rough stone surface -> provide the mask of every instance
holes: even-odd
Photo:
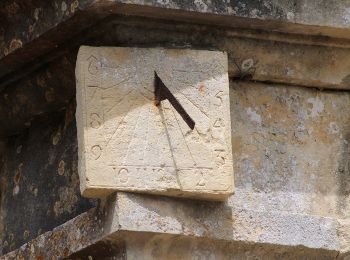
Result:
[[[96,47],[102,42],[107,45],[134,46],[169,46],[179,48],[201,48],[224,51],[228,53],[229,77],[243,79],[250,79],[261,82],[270,82],[322,88],[349,89],[349,66],[348,62],[350,54],[348,47],[336,45],[332,48],[310,38],[301,40],[296,36],[289,35],[247,31],[228,28],[179,23],[175,27],[173,23],[159,20],[150,20],[146,23],[141,19],[131,18],[127,20],[116,17],[107,24],[97,28],[91,32],[95,36],[88,43]],[[111,31],[116,32],[111,35]]]
[[[7,90],[0,95],[0,119],[5,123],[0,124],[0,136],[12,136],[15,134],[20,134],[24,129],[28,128],[34,119],[43,115],[53,113],[58,110],[65,109],[69,103],[73,101],[75,93],[75,78],[74,74],[75,62],[75,53],[70,55],[66,55],[38,69],[34,75],[28,75],[9,87]]]
[[[193,254],[190,245],[207,241],[207,250],[221,259],[228,251],[221,255],[219,253],[223,246],[235,250],[251,251],[251,254],[265,255],[270,257],[284,253],[288,255],[292,252],[302,255],[308,259],[311,257],[322,256],[326,259],[331,259],[343,251],[342,237],[337,233],[338,229],[346,230],[347,226],[340,223],[335,219],[316,216],[275,212],[262,212],[255,210],[246,210],[234,207],[230,207],[224,203],[183,200],[179,199],[127,193],[120,193],[111,196],[110,200],[106,201],[104,208],[90,210],[50,232],[44,234],[17,250],[6,255],[5,259],[12,259],[15,255],[25,257],[33,257],[40,255],[45,258],[50,256],[54,253],[58,256],[65,254],[66,256],[83,254],[92,250],[94,243],[108,241],[118,245],[121,250],[125,243],[127,259],[138,259],[136,255],[148,257],[152,254],[159,259],[166,254],[172,255],[169,246],[178,241],[188,241],[187,247],[179,254],[187,254],[187,257]],[[59,247],[52,248],[53,243],[57,243]],[[116,251],[115,256],[119,255],[120,251]],[[154,250],[157,243],[158,251]],[[49,248],[48,252],[44,248]],[[87,235],[92,232],[91,236]]]
[[[81,198],[79,190],[79,178],[77,168],[78,161],[77,150],[76,130],[74,114],[75,107],[72,103],[67,110],[36,119],[28,130],[3,142],[3,146],[0,153],[0,188],[1,192],[0,245],[0,253],[5,253],[15,249],[24,243],[53,228],[67,221],[77,215],[96,205],[94,201]]]
[[[15,259],[13,260],[22,259],[61,259],[69,256],[84,248],[93,244],[103,236],[103,225],[101,213],[98,209],[93,209],[80,215],[79,216],[68,221],[62,225],[57,227],[53,230],[45,233],[27,243],[23,244],[19,249],[5,255],[0,259]]]
[[[249,242],[250,243],[259,243],[276,244],[288,246],[295,246],[302,245],[309,248],[315,248],[330,250],[340,250],[340,242],[337,233],[338,223],[336,219],[316,216],[276,212],[260,211],[252,209],[244,209],[237,207],[214,203],[194,203],[190,201],[177,201],[170,199],[155,198],[136,195],[120,194],[117,199],[119,212],[118,217],[120,228],[122,230],[174,234],[201,237],[209,237],[222,240]]]
[[[194,0],[187,1],[175,0],[162,1],[156,0],[115,0],[114,3],[122,3],[127,5],[142,6],[146,9],[146,7],[155,7],[167,9],[196,12],[216,15],[247,18],[270,21],[270,26],[272,21],[279,21],[279,26],[275,29],[286,30],[288,25],[283,26],[280,22],[287,22],[291,24],[307,25],[311,26],[328,27],[329,32],[337,28],[347,28],[349,24],[349,14],[350,2],[346,0],[341,2],[334,0],[295,0],[283,1],[273,0],[251,1],[236,0],[226,1]],[[302,29],[304,33],[309,32],[306,27]],[[297,26],[290,25],[290,29],[294,28],[297,30]],[[256,25],[253,21],[253,25],[246,25],[247,27]],[[260,21],[261,25],[267,25]]]
[[[232,198],[231,205],[238,205],[242,207],[269,210],[275,210],[299,213],[346,218],[350,213],[349,200],[349,165],[350,97],[348,92],[320,91],[313,89],[241,82],[232,82],[230,90],[232,126],[232,139],[235,180],[235,186],[238,190]]]
[[[229,103],[227,64],[226,54],[218,51],[132,48],[101,48],[83,46],[79,51],[76,70],[77,78],[77,121],[80,159],[79,166],[82,193],[89,197],[97,197],[115,190],[155,193],[172,196],[181,196],[214,199],[223,199],[232,193],[233,181]],[[180,112],[166,99],[155,105],[155,89],[154,84],[155,70],[170,91],[184,108],[185,112]],[[193,131],[180,114],[187,113],[195,123]]]
[[[93,0],[62,0],[56,1],[34,0],[23,1],[11,0],[6,0],[0,2],[0,77],[7,76],[12,78],[16,78],[17,74],[21,74],[23,69],[18,69],[25,64],[31,63],[30,66],[35,67],[42,62],[42,55],[46,55],[50,51],[55,50],[57,55],[59,45],[65,45],[64,41],[72,37],[77,33],[96,22],[97,18],[102,18],[95,14],[96,19],[92,18],[87,12],[82,15],[82,11],[89,7]],[[11,73],[17,70],[15,73]]]
[[[127,259],[160,259],[169,259],[173,260],[182,259],[199,259],[222,260],[249,259],[279,260],[282,259],[312,259],[316,260],[337,259],[342,259],[341,257],[337,258],[338,256],[336,252],[332,252],[319,250],[312,250],[302,247],[293,248],[283,247],[278,248],[271,245],[266,245],[246,244],[234,242],[222,241],[198,238],[184,237],[161,234],[140,233],[127,235],[126,252]]]
[[[259,39],[262,33],[246,34],[248,32],[239,32],[232,29],[212,27],[179,23],[175,27],[172,23],[156,20],[135,19],[130,17],[121,19],[116,17],[109,21],[90,29],[91,38],[84,43],[96,46],[102,45],[135,46],[154,46],[163,45],[180,48],[186,47],[214,49],[228,52],[228,70],[230,78],[245,79],[250,79],[261,82],[265,81],[300,85],[312,87],[342,89],[349,89],[348,62],[350,58],[350,51],[345,48],[331,48],[324,46],[309,46],[296,43],[296,37],[292,38],[295,43],[287,43],[280,41],[286,37],[274,38],[275,42]],[[23,130],[34,117],[64,108],[70,100],[75,99],[75,80],[74,69],[77,50],[74,46],[78,41],[73,42],[73,50],[43,66],[34,73],[30,74],[18,81],[9,85],[0,97],[0,120],[7,123],[0,124],[0,135],[12,135]],[[4,81],[0,81],[0,88],[4,87]],[[242,38],[242,35],[248,36],[253,38]]]
[[[255,29],[273,31],[311,35],[317,40],[322,38],[324,43],[339,42],[339,39],[330,39],[329,36],[336,38],[346,38],[349,46],[349,1],[305,0],[280,1],[274,0],[252,1],[247,2],[239,0],[229,1],[218,1],[196,0],[187,1],[169,0],[165,1],[153,0],[144,1],[136,0],[116,0],[112,1],[98,0],[61,0],[50,2],[43,0],[22,2],[14,0],[1,1],[0,8],[0,77],[15,78],[22,72],[21,66],[28,64],[32,67],[42,62],[42,56],[54,50],[57,54],[58,49],[78,33],[112,13],[120,15],[132,15],[180,21],[188,21],[192,23],[212,24],[222,26]]]
[[[348,63],[349,49],[348,1],[203,1],[158,1],[154,0],[96,1],[31,1],[5,0],[0,3],[0,76],[0,128],[1,136],[0,145],[0,172],[1,210],[0,229],[2,254],[16,248],[4,259],[38,259],[66,257],[86,258],[98,256],[98,248],[109,258],[192,259],[348,259],[350,254],[349,163],[349,93],[345,91],[322,91],[323,88],[349,89]],[[94,205],[79,196],[77,177],[77,144],[73,123],[65,128],[67,122],[61,109],[67,109],[69,100],[74,100],[74,76],[75,46],[82,44],[104,46],[152,46],[213,49],[227,52],[231,82],[230,98],[231,104],[233,160],[235,173],[235,194],[225,203],[212,203],[141,195],[119,194],[107,212],[95,209],[58,226]],[[73,39],[72,35],[110,13],[117,14]],[[59,56],[66,47],[74,50],[56,61],[50,58]],[[318,88],[291,87],[291,84]],[[56,46],[65,41],[65,46]],[[133,14],[140,17],[123,16]],[[91,3],[95,8],[88,10]]]
[[[267,250],[265,244],[273,244],[274,248],[291,247],[298,251],[299,246],[315,250],[321,255],[335,256],[339,253],[345,254],[349,251],[348,220],[349,211],[348,173],[348,149],[346,145],[348,141],[349,104],[350,98],[348,92],[322,91],[297,87],[261,84],[238,81],[231,81],[230,86],[230,97],[231,103],[233,160],[235,173],[235,194],[225,203],[201,202],[178,200],[167,198],[158,198],[154,196],[119,194],[116,198],[115,210],[108,214],[113,219],[107,221],[99,240],[120,231],[138,231],[211,238],[215,240],[239,241],[243,243],[254,243],[262,248],[261,254]],[[66,160],[64,164],[58,159],[55,174],[59,177],[67,167]],[[31,246],[21,249],[30,254]],[[314,254],[306,250],[302,255],[309,256]],[[3,210],[11,207],[6,204],[2,203]],[[8,229],[3,235],[10,236]],[[12,195],[14,186],[10,190]]]

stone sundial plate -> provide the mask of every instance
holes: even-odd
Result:
[[[79,171],[82,194],[87,197],[102,197],[114,191],[124,191],[159,194],[173,196],[220,200],[227,198],[233,191],[233,177],[229,99],[229,88],[226,53],[217,51],[151,48],[94,47],[82,46],[79,51],[76,66],[77,94],[77,110],[76,114],[78,135],[79,157]],[[168,99],[163,99],[157,107],[155,100],[155,72],[168,89],[195,123],[194,130],[191,129]]]

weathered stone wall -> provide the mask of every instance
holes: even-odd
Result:
[[[157,235],[150,233],[133,234],[127,239],[132,248],[126,248],[126,254],[129,259],[168,259],[172,260],[181,259],[226,259],[230,260],[239,259],[259,259],[263,260],[286,259],[315,259],[319,260],[336,258],[336,253],[319,250],[311,250],[301,247],[291,249],[282,247],[278,248],[268,245],[249,245],[238,242],[230,242],[199,238],[182,237],[167,235]],[[98,254],[94,254],[90,250],[89,254],[98,258]]]
[[[187,239],[160,239],[158,253],[154,253],[150,248],[149,240],[140,251],[149,254],[159,254],[159,260],[167,252],[175,257],[193,253],[197,247],[201,248],[209,243],[211,249],[198,249],[198,254],[208,254],[217,257],[223,254],[221,249],[243,251],[235,255],[263,256],[277,258],[282,255],[288,257],[298,252],[302,255],[318,257],[322,255],[328,259],[349,242],[336,219],[346,219],[349,214],[347,179],[349,175],[347,142],[349,127],[349,96],[348,92],[323,91],[299,87],[260,84],[233,80],[230,85],[233,153],[236,191],[225,206],[220,203],[183,202],[172,199],[164,201],[156,197],[139,195],[124,199],[125,210],[118,205],[120,226],[127,230],[172,233],[179,228],[175,233],[224,239],[228,240],[264,243],[288,246],[281,249],[261,245],[253,247],[238,243],[205,242],[195,241],[188,243],[182,251],[172,253],[170,244]],[[55,119],[46,119],[34,123],[28,133],[34,135],[28,140],[42,140],[40,145],[46,144],[49,153],[37,155],[27,143],[27,139],[11,138],[12,153],[28,154],[20,160],[9,161],[11,171],[7,170],[6,178],[12,178],[3,196],[2,208],[7,212],[3,220],[5,241],[12,241],[12,247],[4,247],[4,251],[11,249],[37,236],[28,232],[46,231],[60,224],[93,205],[79,198],[76,175],[76,147],[75,126],[57,122],[70,122],[72,114],[68,112],[68,119],[62,111],[55,124],[51,123]],[[35,156],[41,156],[41,166],[29,169],[26,165]],[[18,184],[18,195],[15,180],[20,162],[24,162]],[[300,244],[311,249],[311,251],[298,248],[286,248]],[[16,203],[19,209],[9,211],[10,203]],[[15,217],[23,220],[21,226],[11,220]],[[43,121],[49,126],[46,132],[42,132]],[[46,177],[41,180],[36,179],[37,173]],[[184,233],[178,225],[178,221],[186,228]],[[63,148],[54,149],[55,143]],[[130,250],[131,255],[138,253]],[[339,109],[345,113],[336,113]],[[32,185],[34,191],[28,190]],[[39,207],[33,209],[33,204]],[[48,190],[47,185],[53,186]],[[328,253],[321,250],[328,249]]]
[[[24,243],[53,228],[67,221],[77,215],[96,205],[95,201],[81,198],[79,190],[79,178],[77,170],[78,159],[75,120],[74,116],[75,108],[73,103],[67,109],[43,116],[32,122],[31,126],[20,134],[10,137],[6,140],[3,148],[4,152],[1,156],[1,230],[1,248],[2,254],[15,249]]]
[[[64,257],[76,253],[73,258],[91,255],[98,257],[103,247],[107,257],[113,256],[138,260],[141,256],[162,259],[166,256],[175,258],[241,259],[260,257],[264,259],[299,258],[330,259],[343,257],[350,251],[349,222],[350,177],[349,166],[350,110],[348,58],[350,54],[346,40],[332,39],[257,31],[243,31],[224,27],[140,18],[114,16],[91,28],[61,48],[57,58],[39,61],[41,65],[33,70],[25,66],[26,77],[13,81],[7,79],[1,82],[0,107],[0,170],[1,212],[0,225],[2,254],[14,250],[7,258],[14,259],[51,256]],[[74,71],[76,50],[80,44],[122,46],[154,46],[226,50],[229,56],[232,144],[235,177],[235,194],[225,203],[205,202],[120,193],[110,201],[99,203],[100,207],[83,214],[99,202],[80,197],[77,170],[77,146],[74,114],[75,84]],[[313,32],[322,25],[322,32],[329,35],[346,32],[347,21],[332,23],[329,15],[322,21],[305,15],[302,5],[290,6],[286,3],[276,13],[279,22],[297,19],[303,23],[311,23]],[[257,13],[258,19],[267,20],[274,17],[263,16],[263,9]],[[12,40],[10,32],[8,39],[1,49],[8,48]],[[19,55],[14,48],[8,55],[14,59]],[[241,16],[251,16],[256,5],[249,13],[240,12]],[[44,26],[37,31],[38,35],[49,29]],[[290,28],[299,32],[303,27],[295,26]],[[344,9],[334,8],[334,15]],[[327,31],[327,26],[333,26],[337,29]],[[278,27],[283,32],[289,31],[284,27]],[[38,10],[38,17],[44,18]],[[9,71],[17,66],[8,67]]]
[[[350,181],[349,163],[350,159],[349,141],[350,135],[350,96],[348,92],[342,91],[320,91],[316,89],[310,89],[272,84],[268,85],[243,82],[231,82],[231,97],[232,143],[235,167],[235,176],[236,194],[232,199],[232,205],[239,205],[244,208],[279,211],[334,217],[347,218],[350,213],[349,203]]]

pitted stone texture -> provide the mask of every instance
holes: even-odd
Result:
[[[349,166],[350,96],[348,92],[336,92],[277,85],[258,84],[245,82],[232,82],[230,87],[232,126],[232,141],[235,178],[235,195],[230,198],[230,204],[248,209],[290,212],[338,218],[348,218],[350,211],[350,203]]]
[[[228,77],[226,53],[218,51],[132,48],[92,47],[82,46],[79,51],[76,70],[77,84],[77,120],[79,151],[79,169],[81,181],[81,190],[84,196],[97,197],[105,195],[114,190],[143,192],[177,196],[222,200],[232,193],[233,181]],[[192,131],[168,100],[163,100],[160,106],[156,106],[154,100],[154,75],[155,71],[190,116],[195,122],[195,127]]]
[[[119,192],[112,195],[100,210],[94,209],[81,215],[50,232],[44,234],[13,252],[7,255],[4,259],[21,259],[12,256],[23,256],[23,259],[31,259],[39,255],[46,259],[54,253],[58,256],[71,254],[84,249],[99,241],[114,240],[120,245],[126,241],[128,259],[135,259],[129,254],[136,251],[137,242],[129,236],[140,239],[146,234],[148,243],[146,248],[142,246],[143,254],[148,255],[153,236],[162,237],[176,237],[176,240],[191,239],[198,241],[209,239],[214,243],[234,243],[245,247],[252,245],[260,250],[269,252],[273,249],[280,252],[289,251],[296,251],[309,260],[312,252],[324,255],[344,255],[348,253],[349,236],[348,235],[349,225],[347,220],[339,221],[333,218],[273,211],[248,210],[222,203],[205,201],[193,201],[167,197]],[[158,252],[164,250],[161,241],[159,241]],[[210,259],[223,259],[218,256]],[[179,248],[174,244],[172,248]],[[270,257],[264,259],[276,259]],[[177,259],[188,259],[179,257]],[[187,248],[185,252],[189,252]]]
[[[271,212],[249,209],[249,210],[227,205],[223,203],[203,202],[195,203],[184,201],[177,201],[171,198],[160,198],[154,199],[151,197],[121,193],[117,195],[119,228],[123,230],[174,234],[201,237],[206,237],[224,240],[240,241],[252,243],[271,244],[289,246],[295,246],[302,245],[313,249],[339,250],[341,243],[337,233],[338,223],[336,219],[309,215],[294,214],[279,212]]]
[[[298,259],[321,260],[342,259],[336,251],[332,251],[309,249],[301,246],[297,247],[277,247],[273,245],[266,245],[262,246],[258,244],[234,242],[219,240],[206,239],[183,236],[161,234],[151,234],[149,233],[139,234],[130,233],[127,238],[126,249],[126,253],[127,259],[164,260],[162,259],[173,260],[184,259],[182,260],[197,259],[220,260],[256,259],[263,260]]]

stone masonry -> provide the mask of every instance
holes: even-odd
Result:
[[[235,0],[227,1],[84,0],[30,1],[6,0],[0,3],[0,259],[350,259],[350,70],[349,13],[350,1],[302,0],[278,1],[272,0],[250,1]],[[174,189],[165,178],[150,189],[143,177],[151,183],[152,171],[139,176],[137,193],[131,188],[118,186],[118,180],[108,183],[113,188],[104,193],[84,193],[84,175],[92,173],[82,171],[82,132],[108,138],[116,120],[115,114],[110,114],[110,120],[102,121],[94,114],[87,123],[79,119],[84,110],[100,108],[104,106],[82,106],[81,75],[74,70],[79,67],[79,49],[83,45],[94,49],[170,50],[177,58],[167,64],[176,66],[186,60],[190,63],[183,71],[191,70],[193,53],[210,53],[221,56],[202,76],[212,73],[224,60],[221,85],[226,108],[218,111],[205,107],[204,113],[219,113],[228,124],[224,141],[228,146],[223,160],[204,162],[209,163],[231,162],[231,171],[217,171],[226,177],[221,180],[228,188],[218,201],[210,195],[198,198],[198,194],[207,192],[190,190],[186,199],[177,197],[184,191]],[[176,89],[167,72],[169,68],[161,66],[159,76],[197,124],[201,119]],[[164,122],[174,131],[188,129],[188,142],[198,137],[190,132],[184,120],[178,126],[169,120]],[[118,134],[117,145],[106,154],[113,159],[124,151],[122,134]],[[107,173],[103,162],[92,172],[97,178]],[[189,89],[186,96],[201,95],[202,85],[193,83],[197,92]],[[147,89],[154,78],[154,73],[142,73]],[[205,181],[204,175],[193,175],[192,187]],[[113,103],[125,89],[112,88]],[[133,157],[124,157],[139,162],[143,157],[134,149]],[[173,109],[168,100],[162,100],[162,110]],[[175,156],[179,156],[183,142],[175,144]],[[217,85],[204,81],[209,94]],[[186,73],[176,78],[185,81],[194,79]],[[146,94],[148,105],[154,94],[150,88]],[[131,73],[133,81],[140,74],[141,69]],[[209,146],[189,148],[207,152]],[[90,132],[103,125],[104,132]],[[112,55],[103,55],[108,60],[118,60]],[[108,75],[121,76],[123,69]],[[158,159],[150,154],[146,162]],[[148,55],[135,55],[139,60]],[[87,156],[96,156],[96,150]],[[179,161],[186,162],[188,155]],[[153,104],[155,111],[161,109]],[[173,119],[183,120],[175,115]]]

